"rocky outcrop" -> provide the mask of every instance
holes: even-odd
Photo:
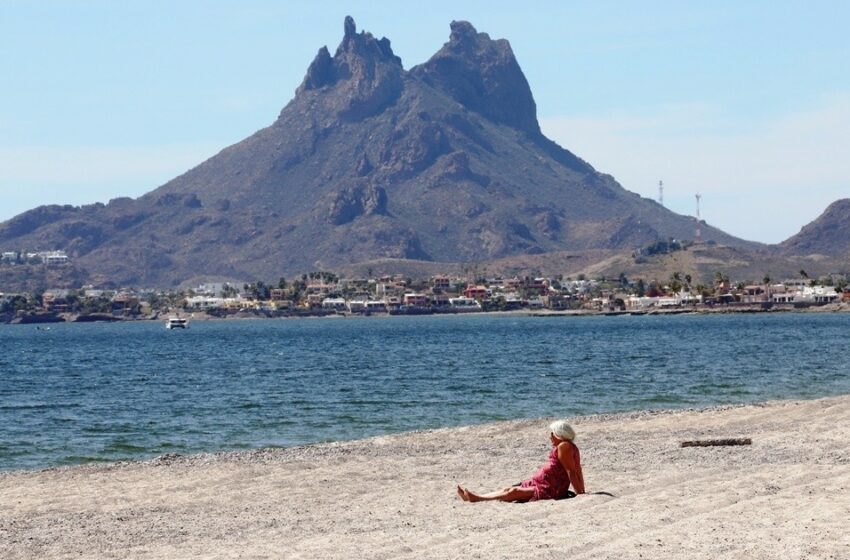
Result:
[[[347,186],[330,194],[327,206],[327,220],[334,225],[340,225],[351,222],[360,217],[386,213],[387,195],[381,187],[361,183],[351,186]]]

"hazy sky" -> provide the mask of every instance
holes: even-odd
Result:
[[[664,205],[678,213],[694,214],[696,192],[702,193],[701,216],[711,224],[743,238],[766,242],[781,242],[820,214],[831,201],[850,196],[850,3],[845,0],[668,2],[564,1],[557,2],[431,1],[418,4],[399,2],[163,1],[0,1],[0,222],[43,203],[82,204],[144,194],[273,121],[294,93],[317,50],[324,44],[333,52],[342,37],[344,15],[353,15],[359,28],[389,38],[406,69],[425,61],[448,39],[450,21],[463,18],[494,38],[508,38],[531,86],[544,133],[603,172],[611,174],[627,189],[657,199],[659,179],[665,181]]]

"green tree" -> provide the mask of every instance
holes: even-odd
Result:
[[[227,283],[225,283],[222,288],[222,296],[225,298],[235,298],[238,294],[238,290],[233,286]]]
[[[682,289],[681,276],[679,272],[673,272],[670,280],[669,287],[672,292],[677,293],[681,291]]]

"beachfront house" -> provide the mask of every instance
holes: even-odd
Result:
[[[321,306],[323,310],[346,311],[346,300],[342,298],[334,297],[329,297],[322,299]]]
[[[541,309],[546,306],[543,298],[537,297],[533,298],[530,298],[527,303],[528,307],[532,309]]]
[[[803,289],[801,300],[810,301],[815,304],[827,304],[838,300],[840,296],[832,286],[810,286]]]
[[[790,304],[794,303],[797,296],[797,291],[782,291],[784,292],[772,293],[771,296],[771,302],[779,304]]]
[[[477,311],[481,310],[481,305],[479,301],[473,298],[463,297],[456,297],[454,298],[449,298],[449,304],[452,309],[460,311]]]
[[[791,303],[803,305],[822,305],[838,301],[841,296],[832,286],[818,286],[800,285],[793,289],[787,289],[783,290],[776,287],[771,287],[771,301],[774,303]]]
[[[197,295],[186,298],[185,308],[191,310],[197,310],[201,311],[205,310],[221,308],[225,308],[226,299],[224,298],[205,295]]]
[[[290,290],[286,289],[276,288],[270,289],[270,301],[283,301],[289,299],[290,294]]]
[[[363,313],[367,311],[367,300],[363,299],[355,299],[347,301],[347,308],[349,312],[354,313]]]
[[[740,294],[742,304],[743,303],[761,303],[767,301],[768,297],[765,291],[765,286],[759,284],[757,285],[750,285],[744,286]]]
[[[384,300],[370,301],[372,300],[366,302],[366,308],[369,313],[383,313],[387,312],[387,304]]]
[[[410,307],[424,307],[428,305],[428,299],[427,295],[419,293],[405,293],[403,297],[403,305]]]
[[[431,284],[432,290],[436,292],[438,291],[443,292],[450,291],[452,288],[452,283],[451,279],[447,276],[436,276],[431,279]]]
[[[63,289],[52,289],[45,291],[42,295],[42,306],[46,311],[57,312],[64,312],[68,310],[67,298],[71,290]]]
[[[449,294],[441,293],[434,293],[430,295],[429,301],[431,305],[435,307],[447,307],[451,305],[449,301],[453,298]]]
[[[463,291],[463,296],[469,298],[475,299],[479,301],[485,300],[489,298],[492,292],[485,286],[481,285],[475,285],[467,288]]]

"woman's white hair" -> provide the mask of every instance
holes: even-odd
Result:
[[[550,424],[550,431],[559,439],[573,441],[576,436],[574,429],[564,420],[559,420]]]

